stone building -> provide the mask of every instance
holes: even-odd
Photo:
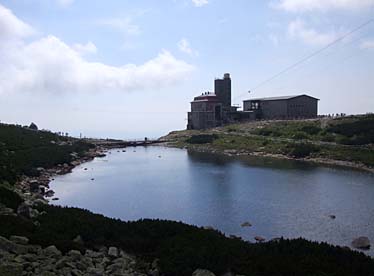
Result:
[[[285,119],[308,118],[313,118],[317,117],[318,111],[318,103],[319,99],[306,95],[289,96],[253,99],[247,100],[243,102],[243,111],[238,111],[238,106],[232,106],[231,101],[231,81],[230,74],[226,73],[222,79],[215,79],[214,86],[214,92],[206,92],[199,96],[195,97],[191,104],[191,112],[188,112],[188,120],[187,129],[200,129],[211,128],[237,122],[260,119]]]
[[[222,79],[215,79],[214,86],[214,93],[210,92],[206,92],[199,96],[194,98],[194,99],[191,103],[191,112],[188,113],[188,122],[187,129],[202,129],[220,126],[231,122],[236,118],[232,115],[238,115],[237,107],[231,106],[231,81],[230,74],[226,73]]]
[[[188,113],[188,122],[187,129],[201,129],[210,128],[222,125],[222,117],[223,113],[222,108],[223,104],[215,94],[210,92],[206,92],[199,96],[194,98],[194,101],[191,102],[191,112]]]
[[[318,103],[319,99],[306,95],[298,95],[294,96],[290,96],[274,97],[253,99],[247,100],[243,102],[243,111],[250,112],[254,112],[254,119],[281,119],[314,118],[318,116]]]

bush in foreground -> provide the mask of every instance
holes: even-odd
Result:
[[[196,268],[206,268],[219,275],[230,270],[246,275],[333,275],[346,276],[374,275],[374,261],[363,254],[343,249],[323,243],[310,242],[303,239],[291,240],[283,240],[259,244],[251,244],[236,238],[228,238],[218,231],[203,229],[178,222],[146,219],[133,222],[123,222],[119,220],[107,218],[82,209],[47,206],[39,206],[40,211],[48,212],[39,218],[40,225],[36,226],[30,221],[16,217],[0,217],[1,224],[0,231],[0,236],[20,235],[29,237],[32,243],[48,246],[53,244],[63,251],[73,249],[96,248],[101,245],[119,247],[148,261],[159,258],[162,272],[166,275],[191,275]],[[84,239],[84,246],[77,244],[72,241],[78,234]]]

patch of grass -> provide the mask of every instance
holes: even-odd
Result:
[[[309,156],[313,153],[317,152],[321,149],[319,147],[312,144],[305,143],[301,143],[295,144],[296,143],[291,143],[287,145],[285,149],[285,154],[295,158],[304,158]]]
[[[190,144],[204,144],[211,143],[215,140],[218,139],[218,135],[214,134],[202,134],[200,135],[194,135],[187,139],[186,142]]]

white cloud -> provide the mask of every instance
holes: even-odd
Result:
[[[291,22],[288,27],[288,32],[291,38],[298,39],[299,39],[305,43],[311,45],[316,45],[321,46],[326,45],[332,42],[338,37],[336,33],[332,32],[333,33],[323,33],[319,32],[312,28],[308,28],[305,23],[305,22],[299,19],[296,20]]]
[[[178,47],[180,51],[185,53],[191,56],[197,56],[199,55],[198,51],[195,50],[191,48],[190,44],[188,40],[184,38],[182,38],[178,43]]]
[[[320,11],[337,10],[335,9],[346,10],[362,10],[370,8],[374,6],[374,0],[278,0],[271,2],[271,7],[279,8],[291,12],[300,12],[313,11],[315,10]]]
[[[131,35],[136,35],[140,34],[140,27],[132,22],[132,19],[129,17],[125,17],[123,18],[112,18],[100,20],[98,21],[98,25],[104,26],[115,29],[126,34]]]
[[[0,4],[0,42],[3,43],[9,40],[16,40],[24,38],[32,35],[36,32],[32,27],[18,19],[12,12],[12,11],[6,8]]]
[[[360,48],[363,49],[374,49],[374,39],[370,39],[365,41],[364,41],[360,44]]]
[[[97,47],[90,41],[85,44],[83,44],[77,43],[73,45],[74,50],[82,54],[93,54],[97,53]]]
[[[197,7],[201,7],[209,3],[209,1],[207,0],[192,0],[193,4]]]
[[[189,73],[194,70],[193,66],[182,60],[176,59],[170,52],[163,50],[154,58],[140,65],[128,64],[121,66],[113,66],[98,62],[89,62],[75,49],[54,36],[48,36],[29,42],[19,39],[29,33],[27,25],[14,16],[0,4],[0,11],[4,15],[4,10],[8,12],[8,16],[0,18],[0,32],[7,35],[0,36],[1,40],[6,40],[11,46],[0,43],[0,93],[20,93],[24,92],[37,93],[94,92],[106,92],[110,91],[125,92],[146,89],[155,89],[174,84],[186,78]],[[15,23],[17,27],[12,33],[8,27]],[[89,43],[82,48],[93,48]],[[18,38],[18,42],[11,42]]]

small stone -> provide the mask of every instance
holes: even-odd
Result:
[[[114,257],[118,257],[118,249],[115,247],[109,247],[108,254],[109,256]]]
[[[74,242],[78,244],[83,245],[84,243],[83,239],[82,238],[79,234],[78,236],[73,239],[73,243]]]
[[[215,276],[215,274],[208,270],[198,269],[194,271],[192,275],[193,276]]]
[[[27,245],[29,241],[30,240],[26,237],[18,236],[12,236],[10,237],[10,241],[11,241],[15,243],[23,245]]]
[[[334,215],[329,215],[329,218],[334,219],[336,219],[336,216]]]

